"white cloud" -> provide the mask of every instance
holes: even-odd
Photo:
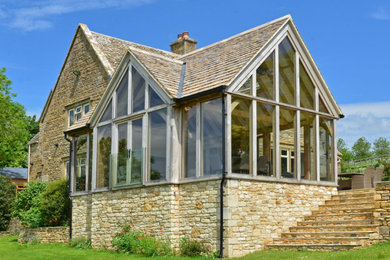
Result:
[[[53,26],[51,19],[55,16],[76,12],[94,10],[108,8],[119,8],[117,7],[125,8],[132,6],[144,4],[152,2],[154,0],[50,0],[38,1],[40,2],[28,1],[21,1],[17,4],[10,2],[8,7],[0,9],[0,18],[7,16],[14,18],[10,20],[9,26],[13,28],[21,29],[25,31],[30,31],[49,28]]]
[[[341,108],[346,118],[339,120],[337,133],[339,138],[343,138],[348,144],[350,147],[359,138],[363,136],[367,138],[371,143],[380,137],[384,137],[390,140],[390,101],[386,102],[368,103],[360,103],[341,105]]]
[[[371,17],[377,20],[390,20],[390,12],[383,8],[384,7],[379,7],[375,12],[371,13]]]

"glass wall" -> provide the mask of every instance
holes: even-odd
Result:
[[[252,174],[253,163],[258,166],[253,176],[257,176],[314,181],[335,181],[333,150],[333,119],[313,81],[304,61],[296,51],[289,38],[285,37],[264,61],[250,75],[249,79],[236,88],[238,93],[244,93],[248,96],[244,98],[239,94],[231,93],[230,114],[231,118],[231,174]],[[253,83],[251,79],[255,74],[256,79]],[[251,104],[256,104],[256,108],[251,108]],[[320,112],[328,114],[323,116]],[[254,88],[256,93],[251,93]]]
[[[121,82],[116,93],[116,99],[117,103],[116,116],[118,117],[123,116],[128,114],[128,73],[127,71]]]
[[[127,179],[127,177],[129,170],[129,160],[128,155],[129,153],[128,148],[128,144],[127,140],[128,136],[128,122],[118,125],[118,148],[117,159],[116,184],[118,185],[125,184]]]
[[[75,191],[86,191],[87,177],[87,162],[88,136],[84,135],[79,137],[74,138],[74,144],[75,148],[74,153],[74,165],[75,185]]]
[[[249,174],[251,170],[250,163],[250,118],[251,102],[252,101],[238,98],[232,98],[231,105],[231,138],[232,160],[232,171],[235,173],[245,174]]]

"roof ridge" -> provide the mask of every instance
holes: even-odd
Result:
[[[115,37],[108,35],[100,33],[93,31],[90,32],[93,33],[114,39],[127,43],[131,43],[132,44],[149,48],[159,51],[160,51],[174,57],[179,57],[181,56],[172,52],[157,48],[146,45],[141,44],[130,41],[129,41]]]
[[[135,47],[129,46],[127,47],[131,50],[135,50],[135,51],[143,53],[149,55],[159,58],[165,59],[165,60],[177,63],[181,65],[184,63],[184,62],[180,60],[167,57],[164,56],[156,53],[154,53],[144,50]]]
[[[288,14],[284,16],[271,21],[260,25],[256,27],[252,28],[240,33],[234,35],[222,40],[211,44],[183,55],[179,57],[182,58],[186,57],[203,50],[214,46],[223,42],[225,42],[243,35],[259,29],[263,27],[267,26],[273,23],[275,23],[287,18],[290,19],[292,19],[290,14]]]

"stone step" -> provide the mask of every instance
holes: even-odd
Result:
[[[333,195],[331,198],[331,200],[339,200],[346,199],[344,200],[350,199],[367,198],[367,199],[374,198],[375,193],[359,193],[357,194],[345,194]]]
[[[332,231],[334,232],[292,232],[282,233],[281,239],[288,238],[330,238],[349,237],[353,238],[360,237],[370,237],[370,235],[372,235],[376,233],[377,232],[371,231],[346,231],[338,232]]]
[[[315,238],[311,237],[303,238],[285,238],[277,239],[272,243],[279,244],[290,244],[288,245],[297,244],[303,244],[307,245],[318,244],[330,244],[351,245],[361,245],[366,244],[369,239],[368,235],[363,237],[327,237]]]
[[[373,194],[375,193],[375,189],[373,188],[371,189],[362,189],[348,190],[338,191],[337,195],[332,195],[334,196],[341,195],[341,196],[345,195],[349,196],[365,194]]]
[[[329,204],[321,205],[319,206],[319,210],[325,210],[342,209],[361,208],[373,208],[374,206],[374,202],[366,202],[362,203],[347,203]]]
[[[336,225],[330,226],[324,225],[322,226],[302,226],[290,227],[289,230],[291,232],[322,232],[343,231],[378,231],[378,229],[379,225],[357,225],[353,226],[349,225]]]
[[[358,220],[360,219],[356,220],[340,220],[326,221],[322,220],[322,221],[309,220],[298,222],[297,224],[298,228],[300,226],[324,226],[322,225],[330,226],[347,225],[345,226],[363,225],[376,224],[380,224],[380,222],[378,220],[374,219],[366,219]]]
[[[324,214],[318,215],[320,214],[306,216],[304,217],[304,221],[308,220],[309,221],[334,221],[355,220],[372,220],[374,219],[373,212],[356,212],[358,213],[340,214]]]
[[[312,215],[320,215],[337,214],[341,214],[360,213],[369,213],[374,212],[375,208],[372,206],[368,208],[355,208],[333,209],[321,209],[313,211],[312,210]]]
[[[337,198],[335,199],[333,198],[330,200],[325,201],[325,205],[342,204],[348,204],[365,203],[373,203],[375,202],[374,197],[359,197],[357,198]]]
[[[264,247],[267,249],[288,250],[297,250],[318,251],[336,251],[354,249],[352,248],[360,247],[360,245],[350,245],[330,244],[315,244],[310,245],[304,244],[297,244],[293,245],[285,244],[280,244],[272,243],[274,244],[269,244]]]

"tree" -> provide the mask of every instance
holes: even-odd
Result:
[[[376,139],[373,144],[374,145],[373,150],[374,154],[377,156],[381,156],[390,155],[390,143],[386,138],[382,137]]]
[[[346,161],[345,162],[355,159],[352,157],[354,157],[353,153],[347,146],[346,141],[341,138],[339,138],[337,142],[337,147],[338,151],[342,154],[342,161]]]
[[[11,217],[12,209],[12,204],[15,198],[16,194],[16,186],[12,183],[10,178],[2,175],[0,175],[0,188],[1,186],[0,193],[0,231],[3,231],[7,229]]]
[[[0,68],[0,134],[0,168],[7,167],[27,167],[27,152],[28,150],[27,143],[38,131],[38,123],[36,120],[35,116],[31,117],[26,115],[26,112],[24,106],[12,100],[17,95],[11,92],[10,86],[12,82],[5,76],[6,68]]]
[[[352,148],[353,156],[354,154],[355,159],[361,159],[369,157],[372,155],[371,150],[370,152],[371,147],[371,143],[364,137],[360,137],[354,144]]]

